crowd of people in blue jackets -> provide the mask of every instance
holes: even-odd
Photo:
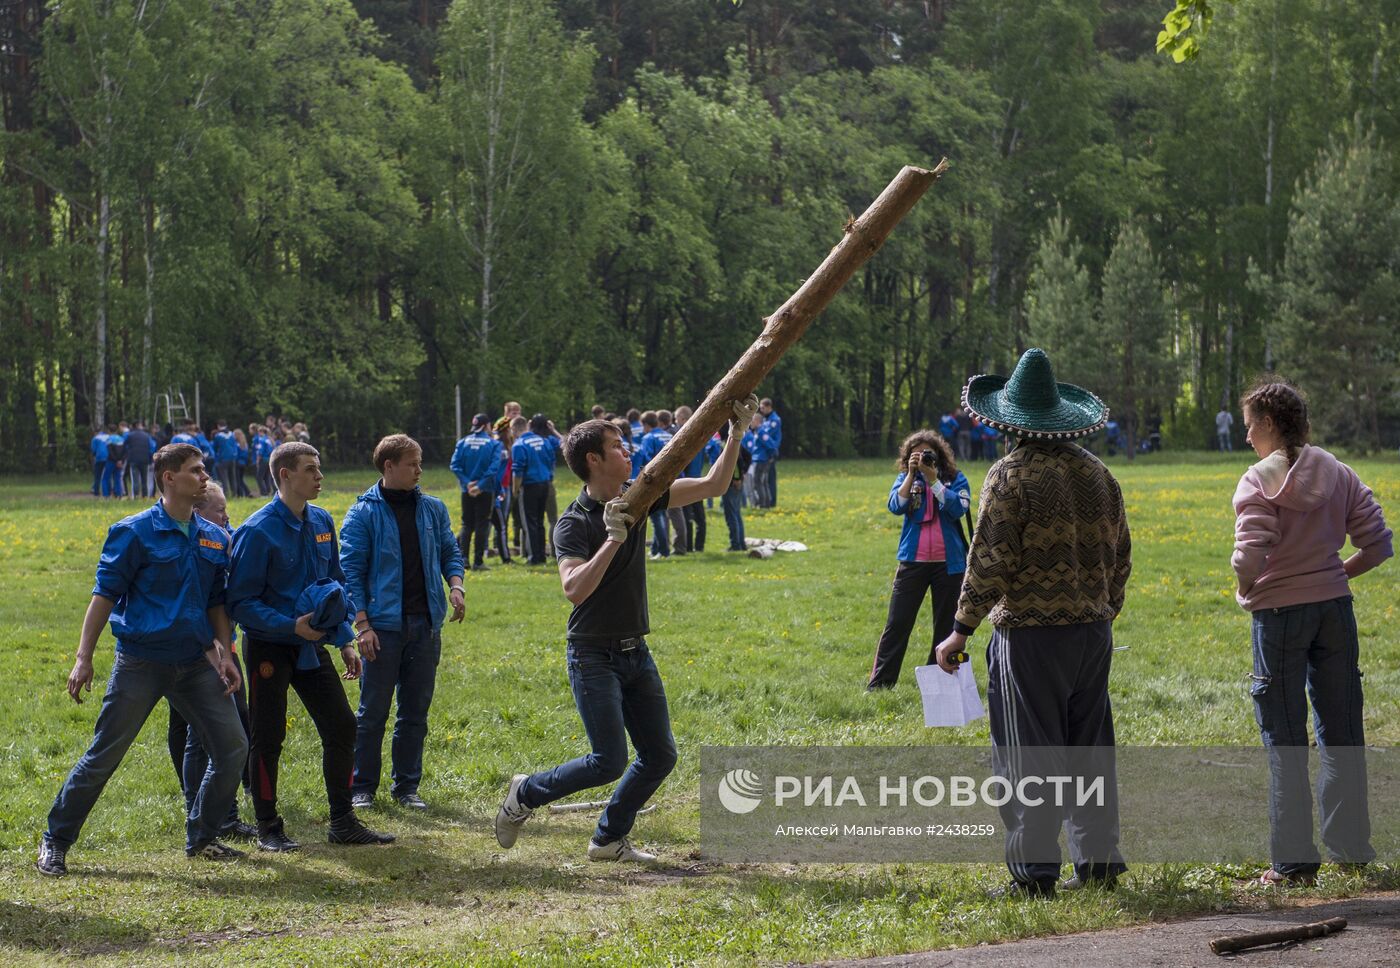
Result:
[[[168,443],[189,443],[201,449],[209,475],[217,479],[229,497],[253,497],[246,475],[252,471],[258,496],[267,497],[275,490],[270,470],[271,453],[279,444],[290,441],[311,442],[306,425],[269,414],[263,422],[251,422],[246,431],[219,419],[208,432],[195,421],[185,420],[177,427],[171,423],[148,427],[144,420],[106,425],[93,433],[89,446],[93,474],[91,492],[95,498],[146,498],[155,496],[152,462],[156,452]]]
[[[460,484],[462,526],[458,537],[464,559],[473,570],[487,570],[486,558],[494,557],[504,565],[522,557],[528,564],[544,564],[550,552],[548,537],[559,514],[554,478],[563,436],[544,413],[526,419],[518,401],[505,403],[502,416],[493,422],[486,412],[473,416],[470,430],[456,445],[450,466]],[[777,497],[777,464],[782,438],[782,420],[766,398],[743,437],[741,455],[732,483],[720,500],[729,534],[728,551],[746,551],[742,507],[774,507]],[[641,411],[635,407],[620,415],[595,405],[591,418],[608,420],[616,427],[631,458],[634,478],[659,453],[694,412],[690,407]],[[699,504],[654,513],[651,558],[660,559],[704,550],[706,538],[706,506]],[[680,476],[698,478],[716,461],[728,431],[727,424],[695,454]]]

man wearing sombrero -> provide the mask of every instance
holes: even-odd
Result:
[[[1108,409],[1095,395],[1079,387],[1055,381],[1051,362],[1041,349],[1029,349],[1010,378],[985,375],[972,378],[963,391],[963,406],[970,414],[1014,439],[1012,451],[988,470],[952,633],[935,651],[939,666],[951,673],[975,628],[989,616],[994,629],[988,652],[988,702],[995,768],[1006,777],[1060,774],[1061,770],[1105,776],[1105,798],[1099,806],[1079,808],[1070,797],[1062,810],[1047,797],[1043,806],[1028,806],[1013,799],[1000,810],[1006,827],[1006,860],[1014,878],[1008,893],[1024,896],[1053,896],[1060,869],[1059,827],[1065,825],[1076,875],[1063,885],[1069,889],[1094,882],[1110,886],[1125,868],[1120,854],[1112,714],[1107,689],[1112,651],[1112,622],[1122,609],[1130,569],[1130,538],[1120,487],[1105,465],[1074,441],[1104,427]]]

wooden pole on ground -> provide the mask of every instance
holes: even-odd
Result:
[[[681,470],[730,417],[732,401],[746,399],[770,372],[784,353],[798,340],[860,266],[879,249],[892,230],[929,188],[949,168],[946,157],[931,170],[906,165],[861,216],[846,223],[844,236],[819,267],[774,314],[766,318],[764,330],[728,373],[715,385],[691,417],[639,475],[626,494],[627,506],[639,512],[651,506],[670,486]]]
[[[1233,953],[1261,946],[1300,941],[1326,936],[1346,929],[1348,922],[1343,918],[1338,917],[1322,921],[1289,928],[1213,939],[1209,943],[1210,950],[1219,955]]]

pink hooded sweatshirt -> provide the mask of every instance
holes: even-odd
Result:
[[[1238,579],[1237,602],[1248,611],[1331,600],[1351,594],[1339,552],[1348,536],[1362,558],[1352,569],[1357,576],[1392,556],[1392,534],[1371,491],[1351,468],[1317,446],[1304,445],[1291,468],[1282,449],[1253,465],[1240,480],[1233,498],[1237,519],[1232,565]]]

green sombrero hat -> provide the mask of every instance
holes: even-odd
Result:
[[[1089,435],[1104,427],[1109,413],[1107,406],[1094,394],[1076,385],[1056,382],[1050,360],[1043,350],[1034,347],[1024,353],[1010,378],[993,375],[972,376],[963,390],[962,403],[965,410],[996,429],[1016,436],[1035,439],[1066,440]]]

